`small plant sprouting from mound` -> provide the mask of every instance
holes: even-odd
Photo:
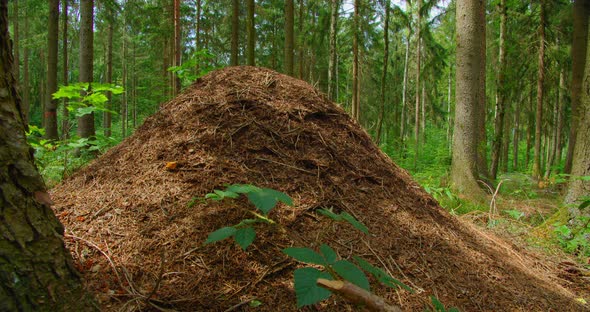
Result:
[[[373,298],[373,303],[382,300],[376,304],[384,304],[383,300],[371,294],[369,280],[365,272],[369,273],[382,284],[394,288],[401,288],[413,293],[411,288],[398,280],[390,276],[384,271],[358,256],[353,256],[354,262],[339,258],[337,252],[326,244],[321,244],[318,252],[310,248],[302,247],[291,247],[283,249],[283,253],[301,262],[316,266],[300,268],[294,271],[294,285],[298,307],[314,304],[331,296],[332,290],[339,292],[355,302],[371,305],[372,301],[358,301],[351,297],[347,291],[352,288],[354,292],[362,292],[364,296]],[[204,196],[204,200],[220,201],[227,198],[235,199],[244,194],[258,211],[249,211],[255,218],[245,219],[236,225],[221,228],[209,234],[205,244],[209,244],[232,237],[244,251],[254,241],[256,234],[253,225],[257,223],[278,225],[268,217],[269,212],[280,202],[292,206],[294,201],[284,193],[268,188],[262,188],[247,184],[236,184],[228,186],[225,190],[217,190]],[[347,222],[361,232],[368,234],[368,228],[347,212],[335,213],[328,209],[318,209],[319,213],[335,221]]]

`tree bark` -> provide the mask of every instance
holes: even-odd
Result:
[[[389,0],[386,0],[384,10],[385,10],[384,25],[384,47],[383,66],[381,80],[380,108],[375,141],[378,146],[380,144],[383,122],[385,111],[385,99],[386,81],[387,73],[389,58],[389,19],[390,13],[389,4]]]
[[[200,36],[201,30],[201,15],[202,7],[201,0],[196,0],[196,12],[195,21],[196,25],[195,26],[195,51],[197,52],[201,50],[202,49],[201,44]],[[196,74],[199,75],[200,73],[199,62],[196,62],[195,69]]]
[[[545,76],[545,66],[544,62],[545,58],[545,5],[544,0],[540,0],[540,14],[539,37],[538,71],[537,90],[536,119],[535,117],[535,136],[534,159],[532,175],[539,181],[541,178],[541,145],[542,125],[543,119],[542,119],[544,87],[543,87]]]
[[[247,3],[248,16],[247,21],[248,36],[247,57],[247,64],[251,66],[255,66],[255,46],[256,42],[255,21],[255,0],[248,0]]]
[[[13,0],[13,23],[12,21],[14,37],[13,39],[14,57],[14,68],[15,80],[18,88],[20,82],[20,59],[19,42],[20,38],[19,33],[19,11],[18,0]]]
[[[582,81],[584,74],[584,68],[586,61],[586,57],[588,30],[589,23],[588,18],[590,14],[590,1],[586,0],[575,0],[573,8],[573,40],[571,49],[572,69],[571,94],[571,116],[568,147],[564,169],[564,173],[571,173],[574,153],[574,148],[576,143],[579,119],[580,115],[578,111],[582,89]]]
[[[415,127],[414,132],[415,146],[414,161],[413,166],[415,170],[417,167],[417,161],[419,157],[419,148],[420,142],[419,138],[420,132],[420,92],[421,58],[421,29],[422,23],[421,14],[422,0],[417,0],[417,6],[416,8],[417,12],[416,35],[416,74],[415,97]]]
[[[577,203],[582,197],[590,195],[590,181],[580,179],[580,177],[585,177],[590,176],[590,40],[590,36],[587,36],[587,44],[585,62],[585,68],[582,81],[579,106],[578,107],[579,116],[578,129],[578,135],[574,149],[571,174],[573,178],[570,181],[565,199],[565,204]],[[571,212],[578,213],[577,209],[570,209]],[[585,215],[590,215],[587,210]]]
[[[30,97],[31,93],[30,88],[30,83],[29,60],[29,47],[25,45],[23,49],[23,85],[22,92],[23,98],[22,105],[22,109],[24,116],[24,121],[27,126],[29,122],[30,108]],[[24,36],[28,38],[29,32],[29,19],[28,12],[25,12],[24,31]]]
[[[8,33],[7,0],[0,0],[0,190],[0,228],[2,233],[0,240],[0,311],[98,311],[90,296],[86,294],[72,262],[71,256],[65,247],[62,239],[64,229],[50,208],[51,202],[42,179],[35,168],[31,151],[26,142],[24,116],[13,73],[13,59]]]
[[[285,66],[285,73],[290,76],[293,76],[294,72],[294,60],[293,62],[294,54],[294,0],[286,0],[285,3],[285,59],[284,58]]]
[[[107,31],[107,59],[106,78],[106,82],[111,85],[112,81],[113,59],[113,52],[114,18],[114,12],[110,10],[110,14],[112,19],[109,23]],[[111,126],[112,128],[112,114],[108,111],[103,112],[103,128],[105,137],[110,137],[112,134]],[[108,92],[107,96],[108,100],[106,104],[107,110],[112,110],[112,93]]]
[[[59,7],[59,0],[49,0],[49,13],[48,24],[47,47],[47,80],[44,117],[45,119],[45,138],[51,140],[58,140],[57,113],[57,109],[58,99],[53,99],[53,95],[57,90],[57,84],[58,42]]]
[[[482,1],[480,0],[457,1],[456,19],[457,39],[456,62],[456,99],[455,122],[453,136],[452,163],[451,168],[451,184],[454,189],[461,193],[476,199],[483,197],[483,192],[478,184],[477,156],[478,126],[479,80],[482,63],[480,49],[482,49],[479,19]]]
[[[556,162],[560,163],[562,158],[563,140],[562,141],[563,133],[563,117],[565,98],[564,100],[565,94],[565,71],[563,66],[560,71],[559,78],[559,107],[557,119],[557,123],[556,128],[557,126],[556,141]]]
[[[339,0],[331,0],[331,9],[330,32],[329,44],[330,46],[329,69],[328,72],[328,95],[331,100],[336,100],[336,85],[337,57],[337,45],[336,47],[337,34],[338,12]]]
[[[411,33],[411,28],[409,23],[408,26],[408,33],[406,39],[406,46],[404,62],[404,71],[402,91],[402,102],[400,127],[400,135],[401,149],[404,150],[405,132],[406,117],[407,97],[408,73],[409,57],[409,53]],[[407,0],[406,5],[409,6],[411,1]]]
[[[181,21],[180,12],[180,0],[174,0],[174,66],[181,66],[181,34],[180,19]],[[173,80],[173,95],[179,94],[181,89],[181,81],[179,75],[174,75]]]
[[[230,65],[235,66],[239,64],[238,56],[239,44],[239,13],[240,9],[239,0],[232,0],[232,21],[231,44]]]
[[[500,12],[500,24],[499,47],[499,56],[498,60],[499,66],[496,77],[497,82],[496,97],[496,114],[494,122],[495,134],[492,148],[491,167],[490,174],[491,179],[495,180],[497,176],[500,155],[500,151],[502,144],[505,109],[504,98],[505,100],[504,81],[504,73],[506,68],[505,47],[506,27],[507,13],[506,0],[501,0],[499,8]]]
[[[478,104],[477,108],[478,112],[477,130],[478,134],[477,141],[477,167],[479,178],[489,180],[489,171],[487,161],[487,138],[485,125],[486,125],[487,98],[486,97],[486,34],[487,30],[485,21],[486,17],[486,5],[487,1],[481,0],[480,10],[478,13],[478,22],[479,32],[481,37],[480,42],[481,47],[479,51],[480,55],[481,63],[479,75],[479,85]]]
[[[520,119],[521,107],[523,99],[522,92],[519,99],[519,100],[515,102],[515,117],[514,121],[513,142],[513,170],[518,172],[518,166],[519,162],[518,159],[519,151],[520,129]]]
[[[359,90],[359,60],[358,56],[359,52],[358,50],[359,30],[359,12],[360,0],[355,0],[354,3],[353,28],[353,54],[352,87],[352,103],[351,108],[352,118],[359,121],[359,114],[360,110],[359,107],[360,105],[358,96],[359,94],[358,88]]]
[[[93,79],[93,18],[94,0],[80,0],[80,38],[79,71],[79,82],[85,82],[92,83]],[[85,138],[93,137],[95,134],[94,113],[91,113],[78,118],[78,137]]]
[[[62,44],[63,66],[63,73],[62,82],[65,87],[69,84],[68,67],[69,69],[68,62],[68,0],[62,0]],[[69,112],[67,108],[68,103],[67,98],[64,98],[62,104],[62,139],[65,140],[69,138],[70,123],[69,122]]]

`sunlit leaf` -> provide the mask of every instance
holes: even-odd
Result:
[[[331,292],[317,285],[317,279],[321,278],[330,280],[334,279],[328,273],[320,271],[314,268],[301,268],[294,271],[294,286],[297,299],[297,307],[300,308],[307,305],[311,305],[330,297]]]
[[[232,236],[235,234],[237,230],[233,227],[223,227],[209,234],[208,238],[205,242],[205,244],[207,244],[223,240]]]

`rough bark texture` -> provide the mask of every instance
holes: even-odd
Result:
[[[22,108],[24,119],[25,124],[29,123],[30,98],[30,84],[29,61],[29,48],[25,45],[23,49],[23,85],[22,92],[23,99],[22,104]],[[25,12],[24,31],[24,36],[28,37],[29,31],[29,25],[28,12]]]
[[[574,150],[576,143],[579,118],[580,115],[577,110],[579,106],[585,62],[587,45],[588,29],[588,17],[590,14],[590,1],[586,0],[575,0],[573,8],[573,39],[571,51],[572,65],[571,96],[571,120],[570,124],[569,141],[564,172],[571,173]]]
[[[414,166],[415,170],[417,166],[417,160],[419,156],[419,152],[420,118],[419,116],[420,112],[420,95],[421,55],[421,15],[420,10],[422,6],[422,0],[417,0],[417,14],[416,37],[416,69],[415,102],[415,122],[414,137],[415,141]]]
[[[294,70],[294,7],[294,0],[286,0],[285,3],[285,51],[285,73],[288,75],[293,76]]]
[[[0,191],[0,282],[0,311],[91,311],[98,310],[93,306],[91,298],[86,295],[79,278],[71,263],[71,256],[65,248],[62,240],[63,228],[50,208],[51,200],[45,190],[45,186],[33,163],[30,147],[26,144],[25,129],[21,103],[16,90],[7,24],[7,0],[1,0],[0,6]]]
[[[590,176],[590,56],[588,52],[590,52],[590,41],[587,40],[587,52],[585,60],[585,68],[582,87],[581,89],[580,100],[578,110],[579,114],[578,133],[572,161],[572,169],[571,173],[574,178],[570,182],[565,200],[566,203],[574,203],[582,197],[590,195],[590,181],[583,181],[578,177]]]
[[[232,0],[232,21],[231,44],[230,65],[237,66],[239,62],[238,60],[239,38],[239,0]]]
[[[390,14],[389,3],[390,2],[386,1],[384,11],[385,9],[384,28],[384,47],[383,66],[381,79],[380,108],[375,141],[377,145],[379,145],[381,138],[383,122],[385,111],[385,98],[386,84],[386,80],[389,58],[389,16]]]
[[[453,149],[451,171],[451,179],[452,187],[461,193],[473,197],[480,197],[483,193],[477,182],[478,177],[477,168],[478,104],[479,100],[478,96],[480,68],[482,63],[480,50],[482,46],[480,42],[481,38],[478,23],[482,0],[457,1],[456,21],[457,25],[456,78],[456,101],[455,122],[453,136]]]
[[[112,83],[113,61],[113,41],[114,29],[113,22],[108,24],[107,45],[107,58],[106,81],[108,84]],[[104,136],[111,137],[112,116],[109,111],[105,111],[103,115],[103,120]],[[107,110],[112,110],[112,95],[110,91],[107,95],[108,99],[106,106]],[[110,13],[112,18],[114,19],[112,10]]]
[[[542,119],[544,87],[543,87],[545,76],[544,60],[545,58],[545,5],[543,0],[541,0],[540,7],[539,43],[538,66],[537,93],[536,115],[535,120],[535,140],[533,166],[533,170],[532,174],[534,178],[539,179],[541,178],[541,153],[542,125],[543,119]]]
[[[181,48],[182,50],[181,41],[181,30],[180,23],[181,25],[180,8],[180,0],[175,0],[174,3],[174,62],[174,66],[181,66]],[[176,95],[180,93],[181,87],[181,81],[179,75],[174,75],[173,82],[173,94]],[[136,76],[134,73],[133,77],[135,78]]]
[[[80,0],[80,38],[79,71],[79,82],[93,82],[93,16],[94,0]],[[92,113],[83,116],[78,119],[78,136],[82,138],[94,137],[95,133],[94,114]]]
[[[248,0],[247,3],[248,16],[247,21],[248,38],[247,53],[247,64],[255,67],[255,45],[256,41],[255,22],[255,0]]]
[[[486,5],[487,1],[483,0],[479,8],[477,25],[478,27],[480,50],[479,49],[481,63],[479,71],[478,104],[478,114],[477,129],[478,135],[476,143],[477,145],[477,169],[480,180],[485,180],[489,180],[489,173],[487,157],[487,138],[485,125],[486,123],[487,108],[486,85],[486,34],[487,30],[486,23]],[[489,185],[490,181],[486,181]]]
[[[499,47],[499,61],[498,59],[499,67],[496,77],[497,82],[496,99],[496,114],[494,122],[495,131],[492,149],[491,166],[490,173],[491,179],[496,179],[499,165],[500,151],[502,145],[503,131],[503,127],[505,111],[504,98],[505,100],[504,83],[504,74],[506,66],[505,49],[506,25],[507,13],[506,0],[501,0],[499,8],[500,12],[500,24]]]
[[[331,0],[331,11],[330,32],[330,36],[329,40],[330,50],[329,66],[328,75],[328,95],[331,100],[336,101],[336,81],[337,59],[337,51],[336,46],[337,34],[338,12],[339,0]]]
[[[63,66],[63,70],[62,85],[68,85],[68,67],[69,69],[68,60],[68,20],[68,0],[62,0],[62,48]],[[62,107],[62,139],[66,139],[69,138],[69,132],[70,128],[69,119],[69,112],[67,108],[68,103],[67,98],[64,97]]]
[[[57,82],[58,42],[59,5],[59,0],[49,0],[49,7],[48,29],[47,40],[47,89],[45,100],[45,110],[44,114],[45,124],[46,138],[52,140],[58,140],[57,114],[57,109],[58,99],[53,99],[52,95],[57,91]]]

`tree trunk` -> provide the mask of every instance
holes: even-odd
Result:
[[[479,84],[478,105],[477,107],[478,113],[477,132],[478,130],[477,147],[477,168],[480,179],[489,179],[489,171],[487,161],[487,138],[485,124],[486,126],[486,113],[487,109],[486,96],[486,34],[487,30],[485,21],[486,17],[486,5],[487,1],[481,0],[480,10],[478,16],[478,25],[481,38],[480,43],[481,47],[479,51],[481,55],[480,54],[481,63],[479,75]]]
[[[530,161],[530,152],[532,145],[532,138],[533,136],[532,129],[534,122],[534,116],[533,103],[532,105],[533,99],[533,89],[532,84],[529,90],[527,117],[526,145],[525,166],[528,168]]]
[[[505,47],[506,27],[507,13],[506,0],[501,0],[499,8],[500,12],[500,24],[499,47],[499,58],[498,60],[499,66],[496,77],[497,82],[496,97],[496,111],[494,125],[495,130],[492,151],[490,176],[494,181],[497,177],[498,167],[499,165],[500,151],[502,144],[505,109],[504,98],[505,98],[504,81],[504,73],[506,68]]]
[[[29,48],[26,44],[23,49],[23,81],[22,96],[23,94],[22,110],[24,117],[24,123],[28,125],[29,124],[30,106],[30,97],[31,93],[30,89],[30,83],[29,60]],[[24,36],[28,38],[29,32],[29,19],[28,12],[25,12],[24,31]]]
[[[247,57],[247,64],[255,67],[255,46],[256,42],[255,21],[255,0],[248,0],[247,3],[248,16],[247,21],[248,36]]]
[[[417,167],[417,161],[419,157],[419,147],[420,114],[420,95],[421,53],[421,14],[422,0],[417,0],[417,4],[416,11],[417,9],[416,40],[416,74],[415,97],[415,127],[414,131],[415,145],[415,149],[413,166],[415,170]]]
[[[294,72],[294,60],[293,62],[294,54],[294,0],[286,0],[285,3],[285,59],[285,73],[290,76],[293,76]]]
[[[114,22],[114,12],[111,11],[110,13],[113,20],[109,23],[107,33],[107,58],[106,81],[109,85],[112,83],[113,48]],[[112,93],[108,92],[107,96],[108,100],[106,104],[107,111],[103,112],[103,125],[104,135],[109,138],[112,134],[111,128],[112,126],[112,114],[108,111],[112,110]]]
[[[559,103],[559,107],[557,119],[556,148],[556,163],[561,163],[562,156],[563,142],[562,138],[563,134],[562,135],[563,129],[563,118],[564,108],[565,98],[564,100],[565,94],[565,71],[563,66],[560,71],[559,78],[559,100],[558,98]]]
[[[380,107],[379,117],[376,134],[376,145],[380,144],[383,122],[385,111],[385,101],[386,81],[389,58],[389,17],[390,13],[389,4],[389,0],[385,1],[385,9],[384,28],[384,48],[383,65],[381,81]]]
[[[7,0],[0,0],[0,91],[0,167],[0,200],[2,208],[0,212],[0,227],[2,231],[0,238],[1,254],[0,263],[0,311],[98,311],[91,297],[86,294],[79,277],[73,265],[71,256],[65,247],[62,239],[64,229],[50,208],[51,200],[41,177],[38,173],[29,147],[26,142],[24,116],[13,73],[13,59],[8,33]]]
[[[587,45],[585,61],[585,70],[583,76],[579,97],[579,103],[578,110],[579,114],[578,133],[572,161],[572,170],[571,172],[573,179],[570,181],[565,199],[566,204],[576,203],[584,196],[590,195],[590,181],[580,179],[580,177],[585,177],[590,176],[590,54],[590,37],[587,36]],[[575,209],[570,211],[578,212]],[[588,210],[585,215],[589,215]]]
[[[93,80],[93,18],[94,0],[80,0],[80,38],[79,71],[79,81],[91,83]],[[78,136],[82,138],[87,138],[95,136],[94,114],[90,113],[83,116],[78,119]]]
[[[123,30],[123,34],[122,43],[123,47],[122,60],[122,82],[124,90],[123,90],[120,110],[121,122],[121,130],[122,136],[124,139],[127,135],[127,123],[128,117],[127,119],[128,99],[128,73],[127,52],[128,48],[127,32],[124,26]]]
[[[299,23],[298,28],[299,32],[298,51],[298,79],[304,79],[304,51],[305,37],[303,33],[304,25],[304,0],[299,0]]]
[[[567,155],[563,173],[572,173],[572,164],[574,153],[574,148],[576,143],[579,119],[580,115],[578,111],[582,89],[582,81],[584,74],[584,68],[586,61],[586,57],[588,29],[590,10],[590,1],[586,0],[574,0],[573,13],[573,40],[571,50],[572,70],[571,93],[571,116]]]
[[[58,99],[53,99],[53,95],[57,90],[57,83],[58,43],[59,6],[59,0],[49,0],[49,14],[48,23],[47,46],[47,81],[44,118],[45,118],[45,138],[51,140],[58,140],[57,113],[57,109]]]
[[[202,49],[201,44],[200,36],[201,30],[201,11],[202,9],[201,0],[196,0],[196,9],[195,24],[196,22],[195,29],[195,51],[197,52],[201,50]],[[200,73],[199,62],[196,62],[195,69],[196,74],[199,75]]]
[[[68,69],[68,8],[68,0],[62,0],[62,43],[63,65],[63,73],[62,82],[65,87],[69,84]],[[68,103],[67,98],[64,98],[62,104],[62,139],[65,140],[69,138],[70,125],[69,120],[69,112],[67,108]]]
[[[13,23],[12,21],[14,38],[13,37],[14,60],[14,69],[15,79],[17,87],[19,86],[20,82],[20,62],[19,39],[20,41],[19,32],[19,11],[18,0],[13,0]]]
[[[543,101],[544,89],[543,87],[545,75],[545,66],[544,62],[545,56],[545,7],[544,0],[541,0],[540,5],[540,15],[539,38],[538,70],[537,91],[537,99],[535,125],[535,136],[534,159],[532,175],[539,181],[541,178],[541,142]]]
[[[174,66],[178,67],[181,66],[181,32],[180,22],[181,18],[180,15],[180,0],[174,0],[174,61]],[[173,82],[173,94],[174,96],[180,93],[181,87],[181,81],[179,75],[174,75]]]
[[[406,46],[404,62],[404,71],[402,91],[402,102],[400,127],[400,135],[401,149],[404,150],[405,130],[406,118],[407,96],[408,74],[409,57],[409,53],[411,33],[411,29],[408,23],[408,32],[406,40]],[[410,4],[409,0],[405,4],[409,6]]]
[[[335,80],[336,76],[337,66],[337,48],[336,44],[337,36],[338,9],[339,0],[331,0],[331,9],[330,32],[330,36],[329,40],[330,50],[329,64],[328,77],[328,95],[331,100],[336,100],[335,92],[336,88]]]
[[[523,99],[522,92],[519,99],[515,104],[515,118],[514,122],[513,141],[513,169],[514,171],[518,171],[518,157],[519,153],[520,125],[520,115],[521,107]]]
[[[232,0],[232,22],[231,43],[230,66],[237,66],[239,63],[238,57],[239,43],[239,24],[240,0]]]
[[[477,158],[478,122],[478,112],[477,108],[479,101],[478,97],[480,70],[482,63],[480,49],[482,49],[479,19],[482,1],[480,0],[457,1],[456,22],[457,35],[456,66],[456,99],[455,122],[453,136],[453,141],[451,173],[451,183],[453,188],[461,193],[477,199],[483,197],[483,192],[478,184]]]
[[[360,0],[355,0],[354,3],[353,28],[353,51],[352,90],[352,103],[351,108],[352,118],[359,121],[359,102],[358,93],[359,85],[359,75],[358,71],[359,63],[358,55],[359,53],[358,49],[359,31],[359,10]]]

